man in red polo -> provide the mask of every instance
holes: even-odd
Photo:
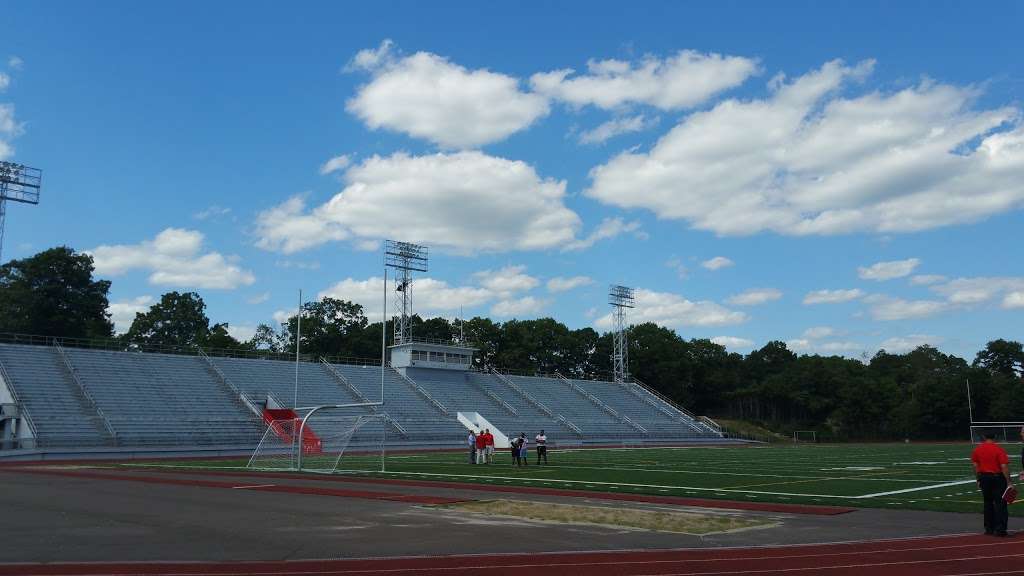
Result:
[[[1007,536],[1008,511],[1007,504],[1002,497],[1007,487],[1011,484],[1009,468],[1009,460],[1006,452],[994,442],[994,432],[985,432],[984,437],[984,442],[975,448],[971,455],[971,459],[975,469],[978,485],[982,492],[984,500],[984,520],[985,534],[1003,537]]]

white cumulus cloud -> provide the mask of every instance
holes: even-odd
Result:
[[[1024,291],[1024,277],[963,277],[955,279],[943,284],[932,285],[931,290],[945,297],[949,303],[956,305],[971,305],[980,304],[992,301],[1001,296],[1005,296],[1011,293]]]
[[[518,318],[534,316],[538,315],[548,303],[548,301],[531,296],[525,296],[519,298],[504,300],[498,302],[491,307],[491,314],[498,317],[507,318],[513,317]]]
[[[826,289],[810,292],[804,297],[803,302],[806,305],[821,304],[831,304],[848,302],[863,297],[865,293],[859,289],[844,289],[830,290]]]
[[[601,223],[584,238],[572,241],[564,246],[563,250],[570,251],[586,249],[592,246],[601,240],[610,239],[618,236],[624,233],[632,233],[639,238],[646,239],[646,235],[641,229],[641,224],[637,221],[626,222],[621,218],[615,217],[613,218],[604,218]]]
[[[530,82],[535,91],[578,107],[592,105],[605,109],[611,109],[630,104],[646,104],[665,110],[678,110],[698,105],[724,90],[737,86],[758,70],[756,61],[746,58],[685,50],[666,58],[648,56],[637,62],[610,59],[588,61],[586,73],[577,75],[573,69],[564,69],[532,75]]]
[[[446,282],[428,277],[414,279],[411,289],[414,312],[423,317],[431,317],[458,310],[462,307],[472,308],[492,301],[498,296],[487,288],[468,286],[451,286]],[[380,318],[383,301],[383,279],[379,277],[372,277],[364,280],[347,278],[338,282],[319,293],[318,298],[329,297],[356,302],[364,307],[364,312],[372,322]],[[393,279],[389,279],[389,308],[395,297]]]
[[[910,275],[917,267],[921,263],[917,257],[904,260],[879,262],[867,267],[858,267],[858,275],[861,279],[881,281],[904,277]]]
[[[522,265],[507,266],[497,270],[484,270],[473,274],[483,288],[498,294],[508,294],[517,292],[528,291],[538,286],[541,282],[537,278],[526,274],[526,266]]]
[[[739,294],[732,296],[725,301],[729,304],[743,306],[751,306],[763,304],[772,301],[779,300],[783,295],[780,290],[772,288],[753,288],[745,291]]]
[[[741,235],[767,231],[795,235],[843,234],[864,231],[886,233],[916,231],[975,221],[1024,206],[1024,126],[1019,108],[977,109],[979,90],[927,81],[896,92],[874,91],[846,97],[846,88],[870,75],[874,63],[868,60],[853,67],[836,60],[789,81],[776,77],[766,98],[721,101],[711,109],[688,115],[648,151],[629,150],[592,169],[588,196],[611,206],[648,209],[660,218],[684,221],[694,228],[724,235]]]
[[[880,344],[880,348],[889,353],[896,354],[905,353],[924,345],[930,345],[935,346],[940,344],[945,340],[941,337],[933,335],[912,334],[912,335],[888,338]]]
[[[593,279],[587,276],[574,276],[572,277],[556,277],[549,279],[546,285],[548,291],[554,293],[566,292],[576,288],[593,284]]]
[[[947,278],[941,275],[916,275],[911,277],[910,282],[913,285],[930,285],[945,282]]]
[[[548,113],[549,107],[546,97],[520,90],[518,78],[482,69],[470,70],[435,54],[422,52],[405,57],[396,56],[390,41],[385,41],[378,50],[358,52],[349,68],[369,71],[372,77],[346,105],[346,109],[372,129],[388,129],[431,141],[445,148],[463,149],[477,147],[501,140],[516,132],[523,130]]]
[[[135,318],[137,313],[146,313],[154,302],[154,297],[146,295],[125,300],[110,302],[106,311],[111,315],[110,319],[114,324],[115,333],[122,334],[127,332]]]
[[[715,271],[724,268],[734,266],[734,262],[728,258],[721,256],[717,256],[702,262],[701,266],[709,270]]]
[[[351,164],[351,159],[349,155],[340,155],[331,158],[322,164],[319,170],[320,175],[326,175],[343,170]]]
[[[603,123],[593,129],[581,132],[578,139],[581,144],[601,144],[612,138],[623,134],[643,131],[652,128],[658,124],[658,118],[648,118],[641,114],[633,116],[614,118]]]
[[[632,324],[652,322],[665,327],[674,328],[685,326],[722,326],[739,324],[748,320],[748,316],[743,312],[731,310],[717,303],[710,301],[691,301],[678,294],[658,292],[640,288],[634,291],[636,307],[628,312],[628,322]],[[603,329],[611,329],[614,324],[612,314],[608,313],[595,321],[596,326]]]
[[[457,252],[531,250],[565,246],[574,242],[581,223],[577,214],[564,205],[566,182],[541,178],[527,163],[490,156],[475,151],[412,157],[401,152],[388,157],[373,156],[348,169],[344,176],[345,187],[329,201],[306,212],[302,198],[295,197],[260,214],[256,225],[257,247],[290,254],[331,241],[352,237],[364,240],[399,238]]]
[[[740,337],[726,336],[717,336],[710,339],[713,343],[718,344],[732,350],[748,350],[754,347],[754,343],[752,340]]]
[[[118,276],[135,269],[150,271],[149,284],[184,288],[231,289],[252,284],[256,279],[251,272],[240,267],[232,257],[227,257],[217,252],[203,252],[204,235],[197,231],[173,228],[166,228],[153,239],[130,245],[102,245],[89,251],[95,262],[95,270],[98,275]]]
[[[1009,292],[1004,298],[1001,306],[1008,309],[1015,308],[1024,308],[1024,290],[1020,291]]]
[[[888,321],[923,318],[929,317],[945,311],[949,309],[949,303],[933,300],[909,300],[878,294],[865,297],[863,301],[870,306],[869,310],[872,317],[876,320]]]

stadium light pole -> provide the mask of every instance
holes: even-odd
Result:
[[[623,383],[627,381],[629,377],[627,328],[626,309],[635,308],[634,290],[629,287],[618,285],[610,285],[609,290],[609,303],[613,308],[614,331],[613,340],[613,366],[614,382]]]
[[[0,161],[0,264],[3,264],[2,253],[4,236],[6,209],[6,204],[8,200],[15,202],[37,205],[39,201],[39,193],[41,186],[41,170],[12,162]]]

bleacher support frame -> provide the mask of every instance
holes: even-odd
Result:
[[[427,400],[439,411],[445,416],[449,416],[450,414],[449,409],[436,399],[426,390],[407,376],[398,370],[392,367],[391,370],[410,386],[411,388],[422,396]]]
[[[84,397],[90,404],[101,420],[114,445],[118,445],[118,435],[114,427],[101,408],[95,400],[77,374],[77,370],[71,362],[69,357],[60,342],[55,339],[54,347],[62,361],[63,365],[71,378]]]
[[[588,392],[576,383],[555,371],[555,376],[573,390],[598,407],[621,422],[627,424],[643,434],[647,435],[648,431],[641,425],[633,421],[625,415],[620,413],[592,394]]]

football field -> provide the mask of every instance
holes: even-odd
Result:
[[[379,477],[631,493],[762,502],[974,512],[980,511],[980,498],[969,458],[973,445],[965,444],[831,444],[724,447],[682,447],[550,450],[548,466],[536,466],[536,454],[531,449],[528,467],[514,467],[509,451],[499,451],[492,465],[471,465],[465,452],[406,453],[386,455],[382,473],[379,456],[345,456],[343,466],[363,470],[355,474]],[[223,461],[164,463],[159,466],[212,468],[223,470],[244,467],[245,461]],[[1005,445],[1011,456],[1011,469],[1015,475],[1020,471],[1020,444]],[[1024,507],[1018,504],[1009,507],[1012,515],[1024,515]]]

